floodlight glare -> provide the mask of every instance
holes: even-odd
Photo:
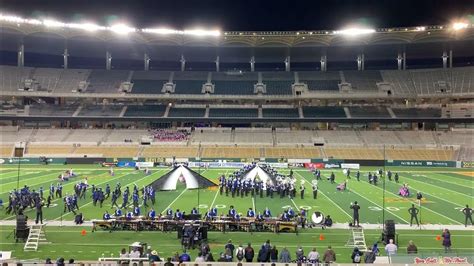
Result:
[[[415,31],[425,31],[426,29],[427,28],[423,26],[419,26],[415,28]]]
[[[344,35],[351,36],[355,36],[369,34],[377,32],[373,29],[355,28],[349,28],[347,29],[340,30],[338,31],[334,31],[334,34]]]
[[[135,30],[137,29],[128,26],[124,24],[116,24],[118,25],[114,25],[109,28],[112,31],[118,34],[124,35],[129,33],[137,31]]]
[[[457,22],[453,24],[452,27],[455,30],[459,30],[467,28],[469,25],[469,24],[461,22]]]
[[[209,30],[195,29],[193,30],[185,30],[184,33],[186,35],[203,36],[220,36],[220,32],[216,30]]]
[[[154,29],[144,29],[142,30],[143,32],[159,34],[167,35],[170,34],[179,34],[180,32],[176,30],[172,29],[162,28],[158,28]]]
[[[43,25],[45,25],[47,27],[64,27],[67,25],[64,23],[56,20],[46,19],[44,20],[43,21]]]

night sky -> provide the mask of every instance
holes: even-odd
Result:
[[[159,0],[58,0],[0,0],[0,11],[28,17],[48,16],[68,22],[84,20],[90,20],[103,25],[113,23],[124,22],[137,27],[166,27],[181,29],[200,26],[228,31],[234,30],[241,31],[263,31],[339,29],[353,23],[375,27],[418,26],[448,24],[454,19],[463,17],[474,21],[474,0],[351,0],[328,0],[324,1],[314,0],[299,1],[295,0],[172,0],[165,1]]]

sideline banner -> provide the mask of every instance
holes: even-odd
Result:
[[[360,164],[352,163],[342,163],[341,166],[341,168],[346,169],[354,169],[359,170],[360,168]]]

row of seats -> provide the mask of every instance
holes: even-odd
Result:
[[[297,80],[302,83],[306,83],[310,91],[338,91],[340,82],[351,82],[353,90],[374,91],[378,90],[377,83],[384,82],[392,85],[392,92],[397,93],[426,95],[436,94],[440,92],[470,93],[474,92],[474,67],[467,67],[448,69],[429,69],[400,71],[396,70],[381,70],[322,72],[311,71],[295,72],[265,72],[235,73],[190,71],[184,72],[152,71],[103,70],[34,68],[26,67],[20,68],[13,66],[0,66],[0,87],[6,91],[15,91],[23,87],[22,82],[27,79],[34,79],[39,85],[39,89],[55,92],[69,92],[78,88],[81,81],[88,81],[88,91],[94,93],[117,93],[121,83],[129,80],[134,83],[132,93],[145,94],[160,94],[164,83],[171,82],[176,84],[175,94],[202,94],[202,85],[208,81],[215,84],[215,94],[254,94],[254,86],[260,79],[266,86],[266,93],[270,95],[292,95],[291,85]]]
[[[197,147],[163,146],[147,146],[140,152],[138,145],[116,146],[109,146],[105,145],[97,146],[86,146],[74,147],[71,145],[29,145],[27,151],[27,155],[66,156],[64,155],[81,156],[85,155],[94,156],[102,156],[111,158],[124,157],[139,157],[168,158],[173,157],[182,158],[195,158],[197,157],[208,158],[297,158],[301,159],[312,158],[360,159],[361,160],[367,159],[380,160],[384,159],[391,160],[435,160],[448,161],[454,159],[454,151],[443,149],[385,149],[385,155],[381,149],[330,148],[308,147],[265,147],[217,146],[202,146],[201,150]],[[2,156],[7,157],[11,155],[12,147],[3,145],[1,147]]]
[[[51,105],[30,105],[29,116],[72,116],[78,108],[78,105],[55,106]],[[224,117],[235,118],[239,117],[254,118],[258,118],[258,110],[256,107],[238,108],[210,107],[209,112],[209,117],[213,118]],[[128,105],[123,115],[126,117],[164,117],[167,105],[153,105]],[[91,105],[87,106],[83,106],[76,115],[79,116],[91,116],[116,117],[120,116],[123,110],[124,106],[120,105]],[[347,118],[346,113],[343,107],[308,107],[306,106],[302,108],[303,117],[308,118]],[[441,117],[441,109],[435,108],[392,108],[395,117],[405,118],[416,117]],[[388,118],[392,117],[386,107],[374,107],[348,107],[349,114],[355,118],[375,117],[384,118]],[[291,108],[262,107],[262,116],[265,118],[299,118],[300,116],[298,108]],[[167,117],[204,117],[206,112],[205,107],[197,108],[193,108],[176,106],[171,108]]]

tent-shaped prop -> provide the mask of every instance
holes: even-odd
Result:
[[[244,181],[245,180],[250,180],[255,181],[257,178],[265,184],[269,183],[273,185],[276,183],[275,180],[275,178],[262,168],[258,165],[255,166],[248,172],[243,176]]]
[[[218,185],[206,178],[184,165],[180,165],[161,177],[150,184],[155,190],[176,190],[177,182],[185,183],[187,189],[205,188]]]

